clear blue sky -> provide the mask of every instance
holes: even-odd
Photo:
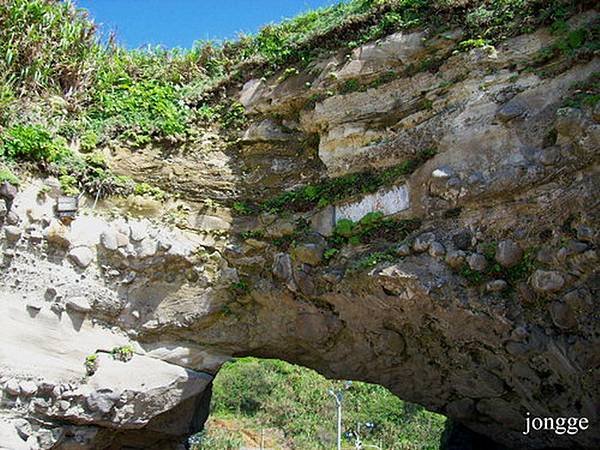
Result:
[[[176,47],[190,48],[195,40],[234,38],[238,32],[254,33],[263,25],[296,15],[307,10],[338,3],[336,0],[75,0],[77,5],[89,10],[96,23],[100,24],[103,32],[116,31],[119,42],[129,48],[134,48],[147,45],[162,45],[169,48]]]

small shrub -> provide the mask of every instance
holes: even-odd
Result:
[[[164,200],[165,196],[165,192],[159,188],[151,185],[147,183],[136,183],[134,188],[134,192],[136,195],[145,196],[151,197],[159,201]]]
[[[76,178],[70,175],[63,175],[59,177],[59,181],[63,194],[67,196],[77,196],[81,193],[78,187],[78,182]]]
[[[233,294],[242,295],[247,294],[250,290],[250,285],[248,281],[243,279],[241,279],[237,282],[235,282],[230,285],[230,290]]]
[[[20,179],[15,175],[7,168],[0,168],[0,183],[7,182],[15,186],[19,186],[20,184]]]
[[[118,360],[124,362],[128,362],[133,358],[134,354],[134,348],[130,345],[126,345],[113,348],[111,352],[113,359]]]
[[[98,368],[98,356],[95,352],[94,354],[88,355],[85,360],[84,364],[86,371],[87,375],[90,376],[94,375]]]
[[[480,38],[476,38],[478,39],[468,39],[463,41],[458,44],[458,50],[461,51],[467,51],[474,48],[479,48],[483,47],[489,44],[487,40]]]
[[[358,91],[361,87],[360,82],[356,79],[347,79],[343,84],[340,89],[340,93],[342,94],[346,94]]]
[[[42,127],[37,125],[17,125],[7,130],[0,138],[1,142],[0,155],[15,160],[25,160],[37,162],[60,163],[72,157],[71,153],[67,148],[64,141],[53,137],[49,131]]]

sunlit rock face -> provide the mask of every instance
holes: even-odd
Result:
[[[576,83],[583,83],[600,70],[598,56],[587,56],[544,78],[527,68],[537,53],[554,39],[548,29],[513,38],[494,48],[485,47],[452,54],[462,32],[456,30],[439,37],[420,32],[397,34],[345,54],[317,61],[299,75],[248,81],[236,95],[249,112],[251,121],[232,150],[213,135],[214,148],[203,159],[197,154],[181,153],[161,173],[154,170],[157,154],[119,149],[112,164],[181,193],[191,212],[174,227],[158,215],[114,213],[113,205],[83,201],[72,223],[60,221],[54,208],[59,194],[37,195],[44,180],[32,181],[10,198],[6,191],[0,212],[0,311],[0,447],[22,449],[180,448],[187,437],[202,427],[213,377],[228,358],[244,355],[280,358],[316,369],[329,377],[369,381],[386,386],[402,398],[446,415],[461,427],[511,449],[600,448],[599,420],[598,207],[600,130],[598,106],[564,107]],[[241,199],[260,203],[296,186],[318,185],[324,177],[381,172],[415,158],[420,162],[382,184],[327,203],[240,215],[226,207]],[[573,435],[539,431],[524,435],[527,413],[537,417],[587,417],[595,426]],[[402,70],[439,53],[448,54],[438,71],[407,74]],[[339,234],[340,219],[356,221],[375,211],[385,217]],[[355,78],[366,87],[343,93],[336,85]],[[584,25],[597,17],[593,10],[571,20]],[[222,200],[222,205],[199,207],[198,198]],[[379,75],[395,70],[396,77],[372,84]],[[312,103],[307,100],[326,90],[334,93]],[[309,138],[316,148],[302,147]]]

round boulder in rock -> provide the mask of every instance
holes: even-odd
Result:
[[[429,249],[429,254],[433,257],[441,257],[445,255],[446,251],[444,245],[439,242],[435,241],[430,244]]]
[[[18,380],[14,379],[9,379],[6,383],[4,387],[5,391],[10,395],[14,396],[18,396],[21,392],[20,386]]]
[[[573,328],[577,326],[577,321],[575,315],[570,307],[566,303],[555,301],[550,306],[550,314],[552,318],[553,323],[558,327],[565,330]]]
[[[469,267],[473,270],[477,271],[482,272],[486,269],[488,264],[486,259],[484,255],[478,253],[474,253],[469,256],[467,260]]]
[[[500,292],[506,289],[507,287],[507,282],[504,280],[500,279],[496,279],[491,281],[486,284],[486,291],[491,292]]]
[[[523,256],[523,252],[521,248],[518,244],[511,240],[504,240],[499,243],[496,250],[495,256],[495,260],[502,266],[506,268],[512,267],[518,264]]]
[[[0,197],[4,198],[10,202],[15,198],[18,192],[18,191],[17,187],[6,181],[5,181],[0,184]]]
[[[102,232],[100,237],[100,241],[103,247],[109,251],[113,251],[117,250],[119,246],[117,238],[117,233],[114,229],[110,228]]]
[[[565,283],[563,276],[559,272],[555,271],[549,271],[537,269],[533,274],[531,278],[531,284],[534,290],[539,293],[547,293],[556,292],[562,289]]]
[[[90,248],[86,247],[76,247],[69,252],[69,257],[75,264],[81,268],[87,268],[91,263],[94,257],[93,253]]]
[[[22,230],[18,227],[13,225],[8,226],[4,228],[6,238],[9,243],[13,243],[17,241],[21,238],[22,234]]]
[[[458,269],[463,265],[465,261],[466,254],[463,250],[460,250],[456,251],[450,251],[446,257],[446,262],[450,267],[454,269]]]
[[[414,251],[419,252],[424,252],[428,250],[431,244],[431,243],[435,241],[435,235],[429,231],[428,233],[424,233],[417,237],[413,243],[413,247]]]

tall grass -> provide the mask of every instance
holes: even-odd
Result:
[[[5,90],[7,85],[12,87],[18,95],[31,90],[36,92],[56,90],[67,94],[90,86],[99,56],[103,50],[98,41],[95,26],[83,11],[75,9],[71,3],[57,0],[4,0],[0,5],[0,76]]]

